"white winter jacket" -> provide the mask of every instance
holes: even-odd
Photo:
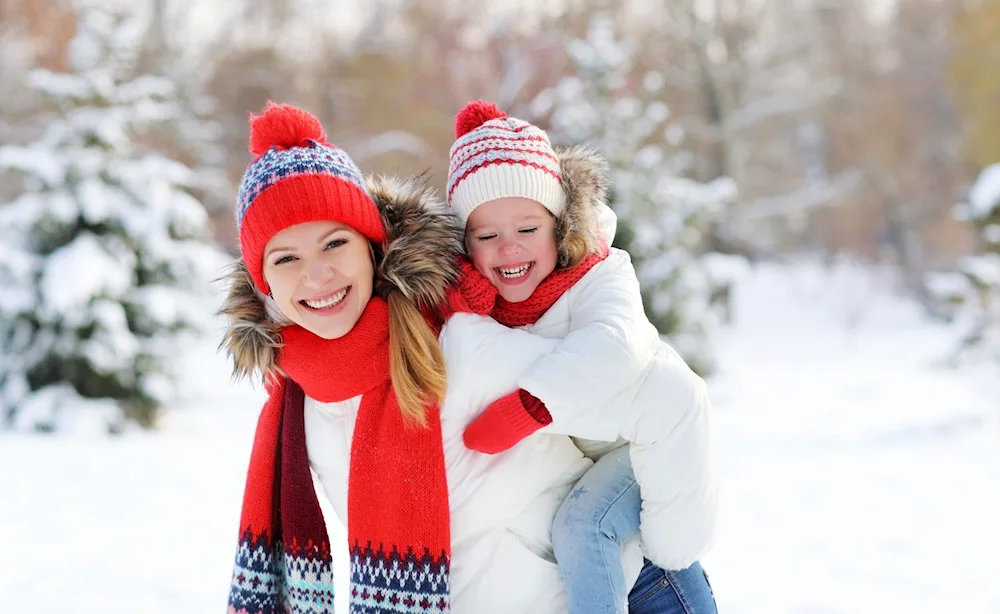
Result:
[[[661,337],[645,315],[636,273],[626,252],[613,248],[608,258],[594,266],[535,323],[520,330],[559,341],[553,350],[527,369],[516,384],[542,400],[554,421],[540,432],[572,435],[585,453],[594,459],[625,441],[629,442],[631,459],[642,497],[641,534],[644,554],[661,568],[681,569],[700,559],[709,549],[714,531],[718,502],[718,483],[710,438],[709,405],[705,384]],[[606,204],[607,167],[598,153],[583,147],[558,152],[567,205],[559,218],[559,258],[564,262],[571,240],[583,240],[594,251],[601,240],[612,244],[618,220]],[[532,336],[525,334],[522,342],[528,344]]]
[[[468,450],[461,439],[464,429],[486,406],[513,388],[531,364],[552,350],[556,342],[502,326],[488,318],[467,314],[453,315],[442,331],[440,339],[448,372],[448,391],[440,412],[450,501],[452,544],[451,588],[453,611],[458,614],[557,614],[567,612],[565,590],[552,554],[551,527],[557,509],[575,482],[592,464],[567,436],[557,435],[536,435],[503,454],[491,456]],[[339,520],[346,525],[348,480],[351,438],[361,397],[338,403],[322,403],[306,398],[305,425],[309,460]],[[626,580],[631,586],[642,566],[642,558],[636,540],[625,545]],[[346,583],[335,588],[339,592],[346,590]]]
[[[519,378],[518,385],[544,402],[554,421],[540,432],[567,434],[578,438],[579,447],[594,459],[615,446],[616,439],[629,442],[631,459],[642,497],[641,532],[644,555],[665,569],[683,569],[701,558],[710,547],[716,521],[718,484],[710,440],[709,403],[704,382],[659,335],[644,313],[637,279],[627,253],[613,248],[608,258],[593,267],[534,324],[520,330],[561,341]]]

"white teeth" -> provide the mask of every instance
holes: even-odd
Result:
[[[323,309],[340,303],[346,296],[348,289],[345,289],[327,298],[319,300],[308,300],[302,301],[309,307],[315,309]]]
[[[530,263],[514,268],[498,268],[499,272],[506,278],[517,278],[522,276],[526,274],[531,267]]]

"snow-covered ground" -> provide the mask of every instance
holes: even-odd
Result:
[[[939,364],[954,342],[948,332],[925,321],[917,308],[890,295],[891,279],[845,267],[827,275],[814,266],[756,268],[735,292],[735,322],[720,341],[721,371],[711,382],[725,495],[717,547],[705,561],[723,614],[998,614],[1000,604],[1000,373],[988,368],[947,369]],[[5,538],[0,550],[0,613],[221,613],[226,601],[245,467],[262,392],[246,385],[230,386],[224,360],[215,354],[213,340],[187,358],[189,404],[171,415],[160,433],[134,433],[112,440],[99,437],[0,435],[0,522]]]

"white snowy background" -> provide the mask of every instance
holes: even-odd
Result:
[[[245,111],[269,98],[311,102],[339,143],[364,167],[380,162],[400,172],[446,162],[450,131],[453,112],[474,90],[525,116],[549,122],[554,141],[593,143],[611,157],[617,204],[639,231],[659,227],[657,237],[636,236],[645,287],[671,280],[656,296],[671,304],[652,310],[703,325],[712,272],[734,279],[731,320],[713,331],[674,329],[675,341],[711,339],[709,384],[724,489],[717,545],[705,561],[722,614],[1000,614],[1000,366],[955,360],[955,349],[969,329],[998,340],[996,302],[983,301],[947,327],[914,300],[921,276],[943,267],[953,295],[968,291],[971,276],[1000,288],[1000,259],[994,248],[942,266],[909,251],[959,194],[968,200],[961,222],[981,220],[980,248],[1000,242],[994,215],[1000,204],[1000,165],[985,166],[978,182],[947,183],[959,137],[943,58],[965,39],[933,35],[947,19],[948,2],[733,2],[727,6],[758,6],[735,24],[697,13],[702,0],[663,3],[664,24],[650,23],[649,38],[617,40],[610,15],[594,12],[573,37],[539,15],[541,36],[533,40],[504,18],[486,16],[489,26],[453,20],[449,1],[352,3],[276,0],[197,3],[150,0],[150,32],[130,31],[139,47],[121,49],[128,60],[169,76],[184,115],[168,124],[194,175],[172,164],[110,164],[121,184],[156,169],[168,183],[200,188],[214,225],[230,228],[233,190],[245,163]],[[232,384],[227,360],[217,351],[223,323],[216,320],[211,330],[177,347],[151,342],[177,368],[179,379],[156,431],[125,424],[121,436],[107,436],[107,420],[80,401],[66,406],[67,426],[49,434],[0,428],[0,614],[221,613],[229,588],[246,468],[263,390],[247,383]],[[0,166],[30,168],[45,186],[51,171],[88,165],[58,122],[33,116],[36,105],[68,124],[91,112],[43,105],[27,85],[41,55],[58,37],[59,2],[12,2],[1,18],[33,27],[0,29],[0,72],[9,91],[0,92],[0,145],[41,144],[0,155]],[[99,261],[101,242],[85,237],[49,262],[45,295],[73,315],[124,260]],[[18,311],[28,295],[14,283],[36,269],[23,244],[27,231],[0,233],[0,310]],[[711,208],[720,234],[765,261],[747,268],[714,253],[694,261],[687,251],[702,238],[686,222]],[[148,293],[149,313],[164,322],[216,312],[221,296],[186,299]],[[847,231],[838,225],[858,214],[847,194],[866,176],[886,209]],[[573,70],[530,98],[542,57],[566,46]],[[5,177],[0,180],[0,222],[43,209]],[[823,123],[832,117],[851,124],[847,164],[830,163],[827,140],[846,138]],[[112,92],[136,101],[143,88],[116,88],[100,73],[92,80],[101,110]],[[692,168],[716,167],[718,177],[707,192],[688,188]],[[192,258],[205,279],[219,276],[213,248]],[[717,108],[689,105],[731,89],[741,95]],[[666,195],[675,206],[670,220],[642,207]],[[202,109],[202,92],[211,74],[225,86],[210,93],[223,97]],[[868,261],[896,262],[896,268],[856,264],[837,253],[865,253]],[[678,214],[678,192],[712,194],[714,203],[694,199]],[[26,359],[0,344],[0,368]],[[124,358],[122,338],[109,338],[107,359]],[[136,105],[139,119],[167,118],[148,105]],[[56,87],[77,106],[87,106],[75,88]],[[112,131],[110,143],[132,147],[124,132]],[[825,264],[784,254],[826,254]],[[730,212],[727,195],[735,187],[741,203]],[[58,209],[61,191],[49,189],[49,206]],[[904,102],[880,114],[885,96]],[[966,51],[984,43],[966,31]],[[166,194],[139,186],[131,190],[146,197]],[[419,36],[400,37],[408,18]],[[388,50],[372,69],[372,48]],[[828,116],[834,97],[845,114]],[[638,69],[652,58],[659,72]],[[150,218],[143,208],[131,228]]]
[[[1000,611],[1000,492],[1000,379],[994,367],[950,368],[941,363],[955,342],[949,331],[927,321],[918,306],[896,296],[894,275],[846,264],[828,268],[803,263],[754,267],[737,283],[733,325],[721,332],[718,375],[710,379],[725,498],[717,546],[705,561],[723,614],[837,614],[930,613],[995,614]],[[161,432],[132,432],[112,440],[104,436],[0,434],[0,523],[6,534],[0,553],[0,612],[40,614],[194,613],[222,611],[226,599],[246,464],[262,392],[248,385],[228,386],[228,366],[210,336],[184,356],[189,401],[170,413]]]

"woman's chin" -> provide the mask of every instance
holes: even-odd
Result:
[[[335,314],[313,313],[305,313],[301,319],[300,325],[313,334],[324,339],[336,339],[347,335],[353,328],[360,316],[360,312],[353,305]]]

